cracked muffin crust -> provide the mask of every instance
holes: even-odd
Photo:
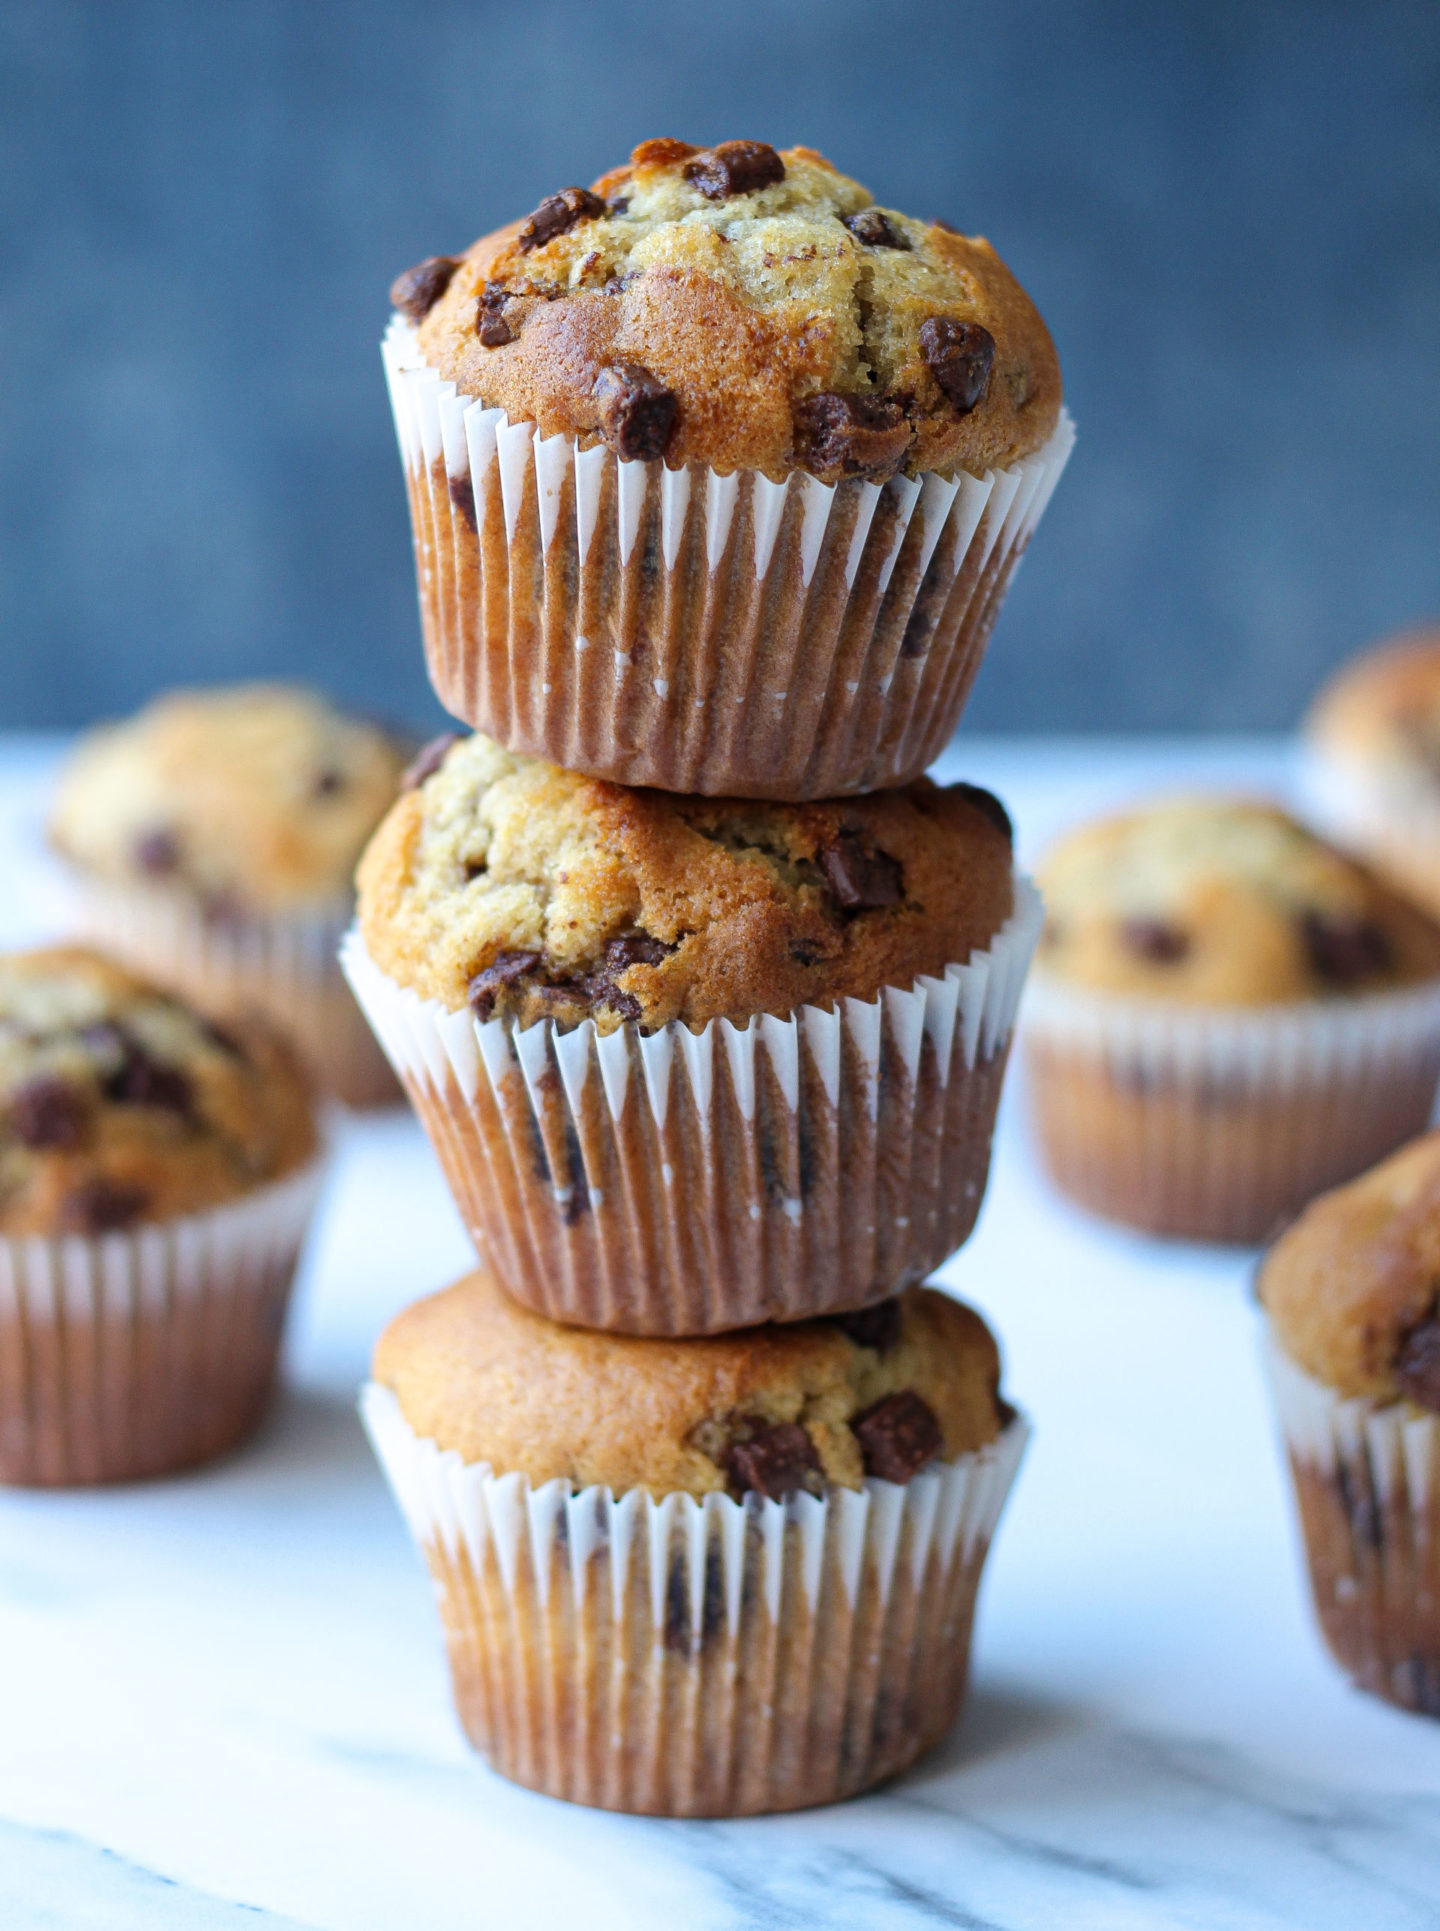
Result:
[[[1274,806],[1244,799],[1198,797],[1170,800],[1083,826],[1056,843],[1037,870],[1048,913],[1036,975],[1099,992],[1145,996],[1196,1005],[1244,1007],[1353,996],[1416,984],[1440,974],[1440,927],[1359,863],[1327,844]]]
[[[661,1494],[759,1493],[775,1500],[801,1490],[821,1495],[829,1487],[859,1488],[867,1475],[903,1483],[936,1458],[951,1460],[995,1440],[1012,1414],[998,1394],[1000,1363],[995,1341],[977,1313],[933,1289],[915,1288],[859,1314],[678,1341],[613,1335],[558,1326],[512,1302],[488,1274],[480,1271],[403,1311],[380,1336],[373,1377],[393,1392],[411,1429],[471,1463],[487,1463],[496,1474],[519,1472],[534,1486],[553,1479]]]
[[[1006,466],[1042,447],[1058,423],[1061,389],[1054,346],[1035,308],[988,242],[875,205],[869,193],[812,150],[733,140],[707,150],[665,138],[645,142],[589,190],[570,186],[544,199],[530,216],[476,242],[462,258],[433,257],[397,280],[391,300],[418,325],[421,354],[460,390],[552,434],[606,442],[620,457],[760,470],[775,480],[800,467],[825,480]]]
[[[647,1032],[676,1020],[691,1026],[876,995],[885,984],[905,987],[988,945],[1013,909],[1010,828],[998,801],[976,787],[928,783],[834,803],[789,806],[631,790],[508,752],[478,733],[445,748],[438,767],[396,803],[364,855],[358,874],[361,929],[370,957],[388,977],[449,1008],[532,1023],[547,1016],[566,1028],[590,1016],[602,1032],[634,1019]]]
[[[215,1207],[290,1173],[313,1155],[318,1145],[308,1086],[286,1047],[254,1023],[218,1028],[180,1001],[95,954],[78,948],[59,948],[0,956],[0,1235],[101,1234]]]

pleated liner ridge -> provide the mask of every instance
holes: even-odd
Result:
[[[1043,914],[1035,889],[1017,875],[1012,916],[986,949],[907,990],[887,988],[874,1000],[700,1028],[671,1024],[646,1037],[633,1021],[604,1036],[588,1021],[566,1034],[544,1021],[523,1030],[498,1017],[482,1023],[397,985],[377,968],[354,931],[342,947],[342,964],[431,1138],[475,1244],[516,1299],[558,1321],[626,1333],[696,1334],[859,1307],[922,1278],[964,1242],[978,1215],[1015,1009]]]
[[[945,747],[961,714],[1010,579],[1068,459],[1075,433],[1066,414],[1042,449],[1005,470],[825,485],[801,471],[776,484],[759,473],[620,461],[602,445],[587,450],[460,393],[422,360],[412,325],[394,317],[382,348],[410,499],[423,628],[431,680],[444,707],[505,745],[594,776],[681,792],[786,799],[823,798],[900,784],[919,776]]]
[[[736,1815],[835,1802],[901,1770],[952,1727],[963,1699],[979,1573],[1029,1435],[1019,1416],[984,1450],[923,1471],[904,1487],[869,1479],[861,1490],[773,1500],[573,1489],[560,1479],[532,1488],[520,1474],[498,1475],[414,1434],[390,1390],[369,1385],[361,1409],[375,1448],[436,1583],[460,1719],[473,1745],[506,1777],[548,1794],[608,1809],[679,1816]]]
[[[257,1425],[272,1389],[287,1299],[325,1164],[321,1159],[237,1202],[172,1221],[104,1235],[0,1238],[0,1481],[28,1485],[73,1485],[140,1479],[192,1466],[234,1446]]]

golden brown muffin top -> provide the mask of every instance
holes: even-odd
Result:
[[[319,694],[297,686],[257,685],[167,693],[129,720],[93,731],[83,739],[61,781],[49,831],[56,849],[85,870],[109,880],[184,891],[218,916],[344,908],[358,854],[397,790],[409,749],[377,727],[337,711]]]
[[[1317,697],[1306,722],[1306,735],[1323,751],[1382,780],[1388,778],[1440,793],[1440,630],[1439,626],[1406,631],[1357,656],[1334,676]]]
[[[1440,974],[1440,927],[1360,864],[1325,843],[1274,805],[1240,798],[1186,796],[1090,823],[1060,839],[1037,870],[1048,913],[1039,964],[1041,976],[1093,990],[1215,1006],[1259,1006],[1376,992],[1416,983]]]
[[[1309,1373],[1346,1397],[1408,1401],[1440,1413],[1440,1132],[1431,1131],[1363,1175],[1315,1199],[1269,1251],[1259,1272],[1259,1293],[1284,1352]]]
[[[0,955],[0,1232],[7,1236],[103,1233],[216,1207],[296,1169],[316,1152],[317,1138],[308,1086],[290,1051],[258,1023],[214,1025],[184,1003],[94,953],[74,947]]]
[[[800,1489],[822,1494],[828,1485],[858,1488],[867,1474],[904,1482],[935,1458],[951,1460],[994,1439],[1010,1416],[998,1395],[1000,1364],[995,1341],[977,1313],[934,1290],[919,1287],[858,1314],[681,1340],[631,1337],[558,1326],[511,1301],[488,1274],[480,1271],[405,1310],[384,1330],[374,1354],[374,1378],[394,1392],[407,1422],[420,1435],[500,1474],[518,1472],[536,1486],[552,1479],[654,1494],[758,1491],[775,1499]]]
[[[591,1017],[603,1032],[633,1018],[648,1032],[676,1019],[691,1025],[876,995],[884,985],[907,986],[988,945],[1013,909],[1009,824],[995,799],[973,787],[916,785],[835,803],[791,805],[680,796],[589,779],[503,748],[479,733],[451,745],[434,773],[398,800],[368,847],[358,873],[360,926],[371,958],[390,978],[457,1012],[468,1002],[479,1017],[510,1016],[524,1026],[548,1016],[565,1028]]]
[[[621,457],[761,470],[776,480],[799,466],[825,479],[1004,466],[1038,449],[1056,428],[1061,396],[1058,362],[1042,318],[987,241],[875,206],[869,193],[812,150],[733,141],[703,150],[670,139],[647,141],[591,189],[563,188],[525,218],[476,242],[463,258],[433,257],[396,281],[391,297],[419,326],[423,356],[460,390],[552,434],[606,441]]]

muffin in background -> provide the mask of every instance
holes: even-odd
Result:
[[[395,796],[409,750],[377,727],[335,710],[322,696],[300,687],[261,684],[166,694],[129,720],[87,733],[62,776],[50,823],[51,842],[73,869],[85,936],[216,1013],[261,1010],[290,1032],[324,1088],[353,1105],[377,1104],[396,1098],[394,1082],[336,966],[335,953],[353,907],[352,871],[367,839]]]
[[[91,951],[59,948],[0,956],[0,1481],[44,1485],[121,1481],[170,1472],[223,1453],[255,1428],[271,1391],[286,1301],[320,1176],[320,1151],[308,1081],[282,1039],[256,1021],[222,1028],[178,999]]]
[[[386,817],[359,866],[359,928],[342,953],[347,972],[429,1132],[475,1244],[511,1292],[553,1319],[635,1333],[694,1334],[857,1307],[924,1277],[968,1237],[979,1208],[1015,1006],[1040,919],[1034,892],[1013,870],[1008,820],[997,800],[974,787],[917,785],[836,804],[779,805],[628,790],[504,750],[480,734],[456,743]]]
[[[1038,870],[1048,916],[1025,1010],[1026,1059],[1033,1119],[1046,1165],[1062,1190],[1101,1214],[1155,1233],[1250,1243],[1267,1237],[1318,1192],[1359,1171],[1428,1125],[1440,1071],[1440,926],[1378,878],[1271,805],[1240,798],[1194,797],[1166,801],[1083,826],[1060,840]]]
[[[1360,1177],[1313,1202],[1266,1256],[1257,1283],[1269,1325],[1271,1382],[1295,1485],[1317,1616],[1332,1655],[1362,1688],[1407,1708],[1440,1717],[1440,1198],[1440,1133],[1431,1132]]]
[[[1317,819],[1340,842],[1360,852],[1421,904],[1440,916],[1440,625],[1406,631],[1358,655],[1335,674],[1313,703],[1304,725],[1305,757],[1303,772],[1308,806]]]
[[[706,150],[664,138],[645,142],[590,189],[567,187],[457,257],[432,257],[398,279],[384,353],[410,498],[430,678],[445,708],[512,748],[618,782],[710,795],[818,799],[911,781],[944,749],[964,705],[1005,591],[1073,445],[1054,348],[1041,317],[988,242],[887,209],[813,150],[734,140]]]
[[[901,1770],[951,1728],[963,1697],[978,1576],[1027,1438],[1026,1425],[999,1395],[999,1353],[980,1317],[942,1294],[919,1287],[859,1315],[684,1341],[640,1339],[559,1327],[520,1308],[480,1271],[400,1314],[381,1338],[361,1407],[373,1442],[437,1586],[457,1708],[470,1742],[506,1777],[560,1798],[617,1810],[676,1816],[743,1815],[837,1801]]]

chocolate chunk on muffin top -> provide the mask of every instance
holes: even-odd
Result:
[[[884,985],[906,987],[989,944],[1013,909],[1010,843],[999,803],[970,785],[939,788],[927,782],[832,804],[788,805],[679,796],[588,779],[502,748],[479,733],[451,746],[435,772],[397,802],[375,836],[358,871],[361,931],[373,961],[391,978],[451,1010],[571,1026],[592,1017],[602,1032],[634,1019],[647,1032],[674,1020],[694,1026],[849,998],[873,999]]]
[[[397,280],[391,298],[418,326],[423,356],[461,390],[553,434],[605,441],[623,458],[757,469],[776,479],[800,466],[825,480],[1006,465],[1041,447],[1057,425],[1061,390],[1055,351],[1040,316],[987,241],[874,205],[868,192],[812,150],[733,140],[706,150],[668,139],[648,141],[590,189],[569,186],[544,198],[528,217],[476,242],[463,258],[433,257]]]
[[[1401,1399],[1440,1413],[1440,1132],[1430,1132],[1364,1174],[1314,1200],[1268,1252],[1259,1271],[1258,1290],[1284,1352],[1309,1373],[1343,1395],[1385,1401]]]
[[[1196,797],[1171,800],[1087,825],[1060,840],[1037,870],[1048,913],[1038,972],[1092,990],[1226,1006],[1265,1005],[1385,991],[1440,976],[1440,927],[1359,863],[1325,843],[1273,805],[1243,799]]]
[[[1307,734],[1319,748],[1340,762],[1364,771],[1372,783],[1416,792],[1428,799],[1440,794],[1440,625],[1403,633],[1359,656],[1340,670],[1316,699],[1306,723]]]
[[[1011,1416],[998,1394],[1000,1363],[995,1342],[977,1313],[933,1289],[912,1287],[896,1298],[880,1333],[856,1336],[850,1317],[753,1328],[717,1336],[674,1340],[629,1337],[558,1326],[513,1303],[487,1273],[480,1271],[403,1311],[382,1334],[374,1357],[374,1379],[392,1390],[415,1433],[499,1473],[517,1472],[536,1485],[552,1480],[661,1494],[756,1493],[777,1500],[801,1490],[822,1495],[831,1486],[858,1488],[867,1475],[903,1483],[937,1459],[951,1460],[996,1438]]]
[[[56,849],[86,871],[114,882],[170,889],[194,898],[217,917],[332,909],[348,901],[352,871],[363,845],[397,790],[409,748],[374,725],[338,712],[318,693],[281,684],[170,692],[129,720],[94,731],[83,740],[62,779],[49,830]]]
[[[249,1021],[217,1027],[180,1001],[96,954],[79,948],[59,948],[0,956],[0,1233],[8,1235],[100,1234],[218,1206],[297,1168],[313,1155],[317,1141],[308,1086],[289,1050],[269,1031]]]

